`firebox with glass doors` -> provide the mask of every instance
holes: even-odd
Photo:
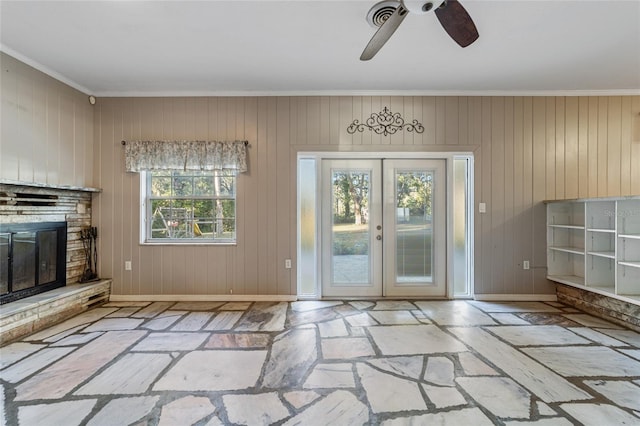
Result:
[[[41,223],[22,223],[0,224],[0,305],[66,285],[66,261],[67,227],[66,222],[43,222]]]

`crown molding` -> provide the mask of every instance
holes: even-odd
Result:
[[[272,91],[160,91],[156,92],[120,91],[93,92],[96,97],[187,97],[332,97],[346,96],[351,97],[366,97],[419,96],[492,97],[561,97],[584,96],[640,96],[640,89],[613,89],[609,90],[483,90],[479,91],[441,90],[352,90]]]
[[[73,88],[85,94],[91,94],[91,90],[84,86],[78,83],[34,60],[20,53],[1,43],[0,44],[0,50],[8,55],[41,72]]]
[[[100,97],[125,97],[129,98],[146,97],[294,97],[359,96],[367,97],[416,96],[455,96],[478,97],[482,96],[493,97],[517,97],[521,96],[530,97],[548,96],[552,97],[577,96],[640,96],[640,88],[612,89],[591,89],[569,90],[560,89],[548,90],[544,89],[490,90],[459,90],[455,89],[433,90],[426,89],[406,90],[268,90],[205,90],[179,91],[170,90],[154,91],[125,91],[93,90],[84,86],[46,66],[0,43],[0,50],[10,56],[85,94]]]

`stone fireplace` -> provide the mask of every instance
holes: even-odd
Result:
[[[92,194],[99,191],[92,188],[70,187],[57,187],[39,184],[9,183],[3,180],[0,184],[0,250],[2,250],[2,262],[0,266],[0,285],[3,295],[7,295],[9,275],[9,265],[7,260],[12,253],[12,285],[14,289],[24,290],[28,287],[34,288],[36,293],[42,285],[45,290],[79,282],[85,270],[85,255],[81,235],[81,230],[91,226],[91,212]],[[53,255],[43,253],[44,249],[55,243],[66,243],[66,249]],[[33,254],[32,258],[45,256],[37,264],[21,259],[22,254]],[[13,252],[9,253],[9,239],[14,243]],[[30,291],[25,291],[23,295],[28,296]],[[2,302],[9,301],[2,297]]]
[[[42,329],[109,300],[111,280],[105,279],[84,283],[79,283],[86,271],[86,254],[81,232],[91,226],[91,212],[92,196],[100,191],[93,188],[58,186],[1,180],[0,187],[0,254],[3,260],[0,264],[0,286],[5,296],[0,314],[0,346],[22,336]],[[15,301],[13,295],[9,296],[9,289],[18,291],[23,298]]]

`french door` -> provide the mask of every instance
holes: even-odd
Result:
[[[322,164],[322,296],[346,297],[423,296],[442,297],[446,296],[446,203],[445,160],[365,159],[323,159]]]

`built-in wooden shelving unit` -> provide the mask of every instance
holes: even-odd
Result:
[[[624,197],[622,198],[608,198],[554,201],[547,201],[547,255],[548,279],[561,283],[613,297],[640,305],[640,197]]]

